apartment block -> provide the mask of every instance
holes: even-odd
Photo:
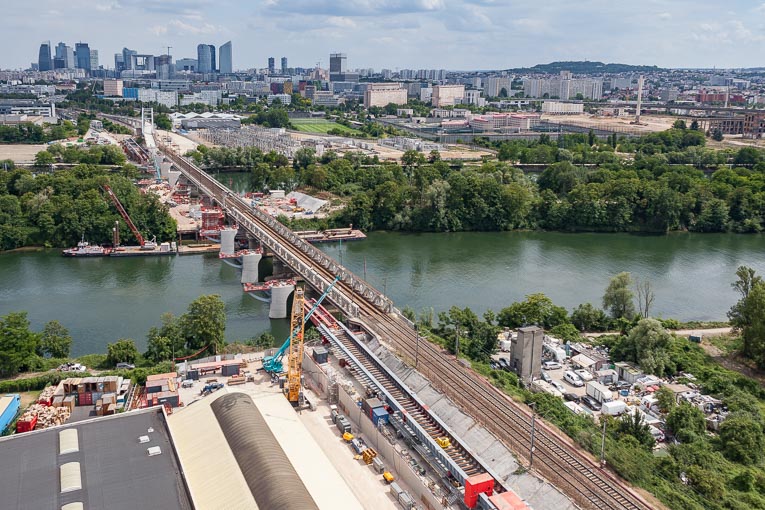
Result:
[[[446,106],[452,106],[461,102],[465,95],[465,85],[434,85],[431,100],[434,107],[438,108]]]
[[[407,90],[403,87],[401,83],[369,83],[364,92],[364,98],[363,103],[365,108],[376,107],[383,107],[391,103],[398,105],[407,104]]]

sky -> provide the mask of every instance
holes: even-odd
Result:
[[[195,57],[197,43],[220,45],[232,40],[234,69],[266,68],[268,56],[288,57],[290,67],[328,67],[329,53],[346,52],[348,68],[427,69],[467,70],[512,68],[563,60],[586,60],[666,67],[757,67],[765,65],[765,2],[761,0],[537,0],[62,0],[35,0],[32,4],[18,0],[0,0],[2,39],[0,46],[0,69],[26,68],[37,59],[40,42],[50,40],[54,47],[60,40],[70,45],[82,40],[98,51],[101,65],[114,67],[113,55],[125,46],[147,54],[165,54],[169,44],[173,58]]]

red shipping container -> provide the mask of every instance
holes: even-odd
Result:
[[[467,478],[465,482],[465,490],[464,503],[469,508],[475,508],[478,498],[481,493],[485,493],[488,496],[492,496],[495,482],[491,475],[484,473]]]
[[[32,416],[32,417],[25,420],[19,420],[17,423],[17,433],[21,433],[30,431],[34,430],[38,420],[37,415]]]
[[[512,491],[508,491],[503,493],[495,495],[489,498],[490,502],[494,504],[498,510],[530,510],[530,507],[516,494]]]
[[[92,394],[93,393],[87,392],[82,392],[84,393],[79,393],[78,398],[77,405],[80,406],[93,405]]]

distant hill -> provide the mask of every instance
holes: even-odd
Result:
[[[558,74],[562,71],[570,71],[575,74],[621,73],[638,72],[642,72],[646,73],[659,71],[663,69],[656,66],[638,66],[615,63],[606,63],[591,61],[566,61],[562,62],[554,62],[547,64],[539,64],[529,68],[521,68],[508,70],[514,73],[535,73]]]

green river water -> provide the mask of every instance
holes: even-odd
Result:
[[[544,292],[557,304],[570,308],[587,301],[598,305],[610,277],[623,270],[652,281],[656,295],[654,313],[683,320],[721,320],[737,298],[731,286],[738,265],[749,265],[765,273],[765,237],[758,235],[712,234],[675,234],[664,236],[638,236],[622,234],[571,234],[524,232],[488,233],[410,234],[376,232],[363,241],[319,246],[352,270],[389,295],[400,309],[407,305],[418,311],[431,306],[438,312],[455,305],[468,306],[479,313],[487,309],[497,310],[531,293]],[[0,254],[0,316],[12,311],[27,311],[35,329],[55,318],[67,327],[74,338],[73,355],[105,351],[107,343],[123,338],[133,338],[142,350],[148,328],[158,324],[162,312],[183,313],[190,302],[201,294],[220,294],[224,300],[228,317],[227,336],[228,341],[248,339],[272,328],[277,339],[285,338],[288,332],[287,322],[268,320],[268,306],[241,292],[238,270],[220,262],[216,256],[67,259],[58,251]]]

